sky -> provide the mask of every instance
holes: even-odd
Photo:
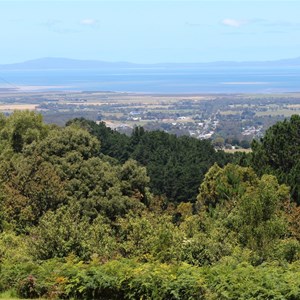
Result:
[[[300,57],[300,0],[288,1],[275,0],[229,1],[214,0],[182,1],[178,0],[168,1],[159,0],[139,1],[78,0],[52,1],[41,0],[31,1],[24,0],[10,1],[0,0],[0,64],[12,63],[45,57],[63,57],[77,59],[109,61],[124,61],[138,63],[187,62],[238,61],[261,61]]]

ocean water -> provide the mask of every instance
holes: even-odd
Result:
[[[300,67],[264,68],[259,68],[255,67],[251,68],[205,68],[153,68],[119,69],[83,70],[49,70],[45,71],[29,70],[0,71],[0,88],[16,88],[27,91],[100,91],[138,92],[143,93],[252,93],[270,93],[293,92],[300,92]]]

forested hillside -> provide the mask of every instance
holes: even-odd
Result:
[[[70,120],[64,128],[43,123],[42,117],[32,112],[15,112],[10,117],[0,116],[0,291],[3,297],[74,299],[300,299],[300,227],[299,190],[300,116],[295,116],[270,128],[263,139],[253,142],[253,153],[235,156],[215,151],[209,141],[201,141],[186,137],[178,137],[159,131],[147,132],[137,127],[130,138],[99,124],[82,119]]]
[[[86,129],[101,142],[101,152],[106,155],[116,158],[120,163],[124,163],[127,159],[134,159],[140,164],[147,167],[147,171],[150,178],[149,186],[155,195],[165,195],[168,200],[174,202],[191,201],[195,201],[198,193],[199,183],[202,182],[205,174],[214,163],[223,166],[227,163],[232,162],[235,158],[231,155],[226,154],[222,151],[216,152],[214,148],[209,140],[200,140],[186,136],[179,137],[162,131],[146,131],[141,127],[136,127],[130,137],[106,127],[104,123],[96,124],[95,122],[82,119],[75,119],[66,124],[74,124]]]

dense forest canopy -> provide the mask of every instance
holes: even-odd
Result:
[[[264,137],[259,141],[254,141],[252,145],[253,150],[252,165],[259,174],[267,173],[274,174],[282,182],[288,184],[291,188],[291,194],[298,204],[300,203],[300,115],[293,115],[289,120],[285,120],[276,124],[268,129]]]
[[[82,119],[75,119],[67,123],[67,125],[74,124],[86,129],[101,142],[101,152],[106,155],[116,158],[121,164],[130,158],[135,160],[141,165],[146,166],[150,181],[149,186],[155,195],[165,195],[171,202],[195,201],[198,193],[199,184],[203,179],[205,174],[214,163],[218,163],[221,166],[233,161],[234,157],[221,151],[217,152],[214,148],[209,140],[200,140],[186,136],[179,137],[162,131],[146,131],[141,127],[136,127],[133,131],[130,137],[113,130],[105,126],[105,123],[96,124],[95,122]]]
[[[295,116],[270,128],[261,140],[253,142],[251,154],[234,155],[215,150],[208,140],[202,141],[187,137],[177,137],[160,131],[148,132],[138,126],[129,137],[94,122],[82,119],[71,120],[63,127],[45,124],[40,116],[32,112],[15,112],[8,117],[1,115],[0,120],[0,290],[4,295],[28,298],[79,299],[299,299],[300,291],[300,238],[299,177],[300,117]]]

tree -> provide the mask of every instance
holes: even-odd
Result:
[[[259,179],[252,169],[229,164],[223,168],[214,165],[209,171],[200,187],[197,203],[201,215],[208,216],[214,220],[211,228],[215,228],[219,224],[218,231],[223,231],[227,232],[226,237],[233,233],[232,242],[236,238],[242,247],[247,247],[256,252],[262,260],[266,258],[267,254],[279,239],[283,238],[287,230],[288,222],[282,206],[289,198],[289,190],[287,186],[279,184],[275,176],[269,175],[264,175]]]
[[[264,137],[259,141],[254,141],[252,144],[252,154],[251,163],[254,169],[261,175],[265,173],[269,173],[275,175],[281,183],[287,183],[291,188],[291,192],[293,199],[300,203],[300,115],[293,115],[289,120],[285,120],[282,122],[278,122],[267,130]]]
[[[70,126],[74,125],[88,131],[91,135],[96,137],[101,143],[101,153],[102,153],[111,157],[117,158],[122,164],[129,159],[129,146],[130,138],[124,134],[122,134],[106,126],[104,122],[97,123],[93,121],[84,119],[84,118],[77,119],[71,120],[67,122],[66,126]]]
[[[1,115],[0,126],[0,150],[1,156],[5,155],[10,152],[18,153],[22,152],[24,147],[40,140],[47,136],[49,130],[49,126],[43,123],[42,115],[38,114],[34,112],[26,111],[16,111],[8,117]]]
[[[104,123],[97,124],[94,122],[81,119],[76,119],[67,123],[70,125],[75,125],[88,130],[93,135],[101,142],[101,153],[114,157],[120,162],[124,163],[130,158],[147,168],[147,173],[150,178],[149,186],[155,195],[165,195],[172,202],[176,202],[195,201],[197,194],[199,183],[203,181],[204,175],[212,164],[216,162],[222,165],[232,160],[233,156],[220,151],[216,152],[211,144],[208,140],[199,140],[185,136],[180,137],[161,131],[146,131],[141,127],[135,127],[131,137],[126,136],[106,127]]]
[[[225,142],[225,139],[219,136],[215,138],[212,142],[213,146],[220,149],[224,146]]]
[[[15,229],[19,232],[27,231],[27,227],[38,223],[39,218],[48,210],[54,210],[61,205],[67,202],[67,194],[65,188],[65,184],[58,175],[53,165],[36,156],[25,157],[22,155],[16,155],[8,162],[1,162],[0,180],[2,181],[0,199],[2,203],[2,208],[4,220],[14,225]]]
[[[72,254],[85,260],[90,260],[92,255],[96,255],[100,259],[104,261],[115,256],[117,252],[117,242],[115,238],[113,230],[109,223],[107,218],[100,216],[93,220],[89,219],[88,216],[82,214],[80,205],[71,202],[70,204],[63,206],[54,212],[50,211],[43,215],[38,225],[31,228],[28,241],[30,247],[35,258],[44,260],[56,257],[65,257]]]
[[[27,155],[31,155],[33,151],[44,158],[54,163],[58,162],[62,158],[67,156],[69,157],[75,152],[79,155],[85,160],[91,157],[98,156],[100,152],[100,141],[99,141],[85,130],[81,128],[74,126],[68,126],[70,127],[52,129],[49,133],[47,137],[37,144],[33,144],[33,146],[26,149]]]
[[[147,197],[148,192],[149,194],[148,187],[150,179],[147,175],[146,168],[139,166],[137,162],[131,159],[122,165],[119,175],[121,182],[122,193],[127,196],[131,197],[135,197],[145,203],[146,205],[148,200]]]
[[[226,165],[224,168],[220,168],[217,164],[214,164],[209,170],[206,174],[203,182],[200,186],[199,193],[197,199],[197,207],[201,209],[207,209],[216,207],[216,205],[234,201],[241,196],[245,192],[246,188],[253,185],[254,186],[258,182],[258,178],[254,172],[251,168],[243,167],[231,164]]]
[[[240,240],[243,245],[259,252],[262,257],[266,256],[270,250],[270,246],[274,245],[278,240],[279,238],[283,238],[286,232],[288,223],[283,210],[283,203],[289,199],[289,189],[284,185],[279,185],[276,177],[269,175],[263,175],[262,177],[255,186],[249,186],[239,200],[236,207],[236,228],[238,231]]]

